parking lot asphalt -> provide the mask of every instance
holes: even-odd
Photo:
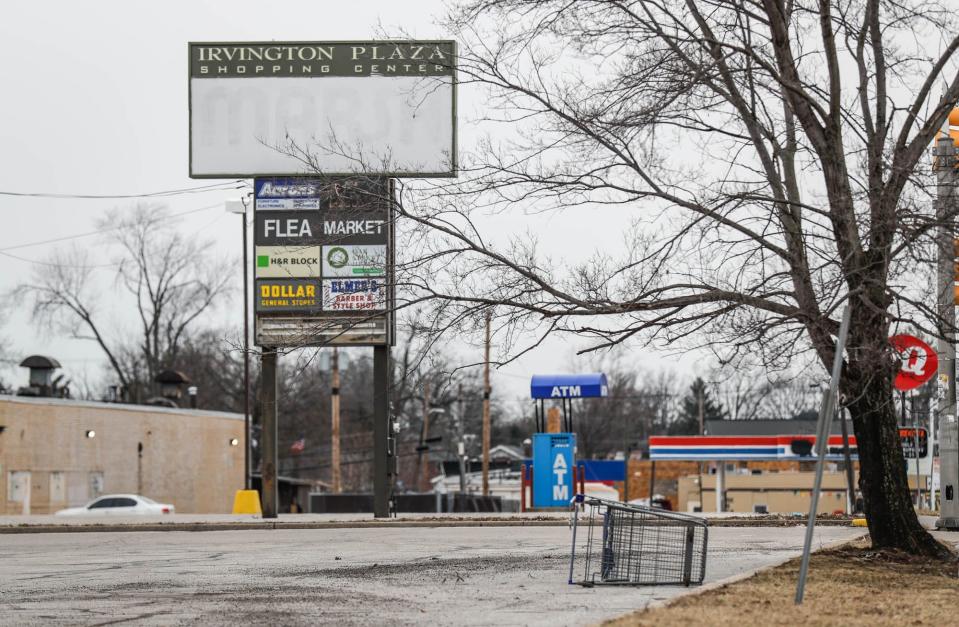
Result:
[[[0,623],[5,624],[300,624],[412,624],[527,625],[593,624],[696,589],[679,586],[585,588],[569,584],[570,529],[563,527],[439,527],[433,528],[288,529],[192,532],[58,533],[0,535]],[[801,551],[803,526],[779,528],[711,528],[705,582],[714,582],[783,562]],[[863,530],[845,527],[818,528],[815,547],[857,537]]]

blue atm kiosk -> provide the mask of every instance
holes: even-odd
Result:
[[[603,397],[608,395],[607,377],[602,373],[581,374],[533,375],[530,385],[531,396],[536,402],[536,428],[538,432],[533,435],[532,468],[533,489],[532,496],[532,508],[567,508],[575,492],[573,477],[576,439],[573,427],[573,400],[578,398]],[[561,403],[565,428],[563,433],[545,433],[545,404],[547,400]]]
[[[575,492],[572,475],[574,466],[575,433],[538,433],[533,435],[533,485],[532,504],[534,508],[567,508]]]

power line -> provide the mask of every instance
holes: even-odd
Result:
[[[59,263],[25,258],[0,250],[0,255],[9,258],[23,262],[33,264],[54,267],[58,267],[64,265]],[[115,267],[121,264],[114,262],[112,263],[98,264],[82,265],[70,264],[71,268],[91,269],[107,267]]]
[[[134,194],[121,194],[105,195],[35,192],[22,192],[0,191],[0,196],[66,199],[122,199],[167,197],[188,194],[201,193],[211,191],[224,191],[230,189],[240,189],[248,184],[244,181],[239,179],[234,181],[218,183],[195,187]]]
[[[0,253],[30,247],[82,238],[94,235],[98,235],[122,228],[119,226],[77,234],[11,246],[0,248]],[[169,215],[161,220],[167,220],[186,215],[212,209],[218,207],[222,207],[222,203],[217,203],[190,210]]]

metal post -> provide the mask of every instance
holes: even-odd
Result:
[[[934,405],[930,409],[928,416],[928,432],[927,439],[930,461],[928,480],[929,507],[930,511],[936,511],[936,502],[934,485],[936,441],[935,433],[936,425],[936,410],[939,402],[940,402],[938,394]]]
[[[834,358],[829,389],[824,394],[818,418],[815,446],[817,455],[815,480],[804,542],[804,547],[795,598],[795,604],[801,604],[803,600],[805,582],[808,570],[811,547],[818,508],[830,424],[834,413],[834,407],[838,394],[839,382],[851,315],[850,307],[847,302],[844,309],[835,347]]]
[[[900,425],[905,428],[908,424],[907,419],[906,396],[905,391],[900,391],[901,416],[900,421]],[[908,481],[909,468],[908,457],[906,460],[906,467],[907,479]],[[918,496],[915,504],[918,506]]]
[[[704,435],[704,414],[705,410],[704,405],[704,388],[700,388],[697,392],[699,437]],[[701,460],[698,464],[699,490],[700,511],[705,512],[705,505],[703,499],[702,487],[703,477],[703,470],[704,464]]]
[[[262,380],[261,401],[262,430],[261,437],[261,462],[262,506],[263,518],[276,518],[278,511],[277,484],[277,353],[275,348],[264,347],[261,356],[261,376]]]
[[[489,496],[489,477],[490,455],[491,426],[490,417],[490,373],[489,368],[490,364],[491,332],[491,312],[487,310],[485,318],[485,341],[484,374],[482,430],[482,492],[484,497]]]
[[[914,393],[912,396],[912,410],[913,416],[914,438],[915,461],[916,471],[916,507],[920,509],[922,500],[921,483],[919,465],[919,458],[920,448],[919,450],[918,414],[916,410],[916,398]]]
[[[629,462],[631,455],[630,444],[629,419],[622,421],[622,434],[624,459],[623,502],[629,502],[629,497],[630,479]],[[653,503],[650,499],[650,505]]]
[[[938,399],[935,416],[930,418],[930,448],[935,439],[936,416],[940,426],[953,425],[956,417],[955,304],[956,214],[959,207],[956,196],[956,187],[959,176],[956,169],[956,145],[947,131],[937,139],[934,150],[934,168],[937,174],[937,200],[936,204],[938,263],[937,275],[939,332],[938,349],[940,379],[946,389],[945,399]],[[944,487],[948,479],[950,485],[956,484],[956,478],[944,476],[943,468],[955,468],[959,461],[955,457],[957,453],[954,447],[947,453],[953,457],[948,462],[945,458],[946,452],[940,445],[940,484]],[[956,506],[956,500],[951,501],[949,514],[941,511],[936,527],[954,527],[959,510]],[[934,492],[930,492],[931,498],[935,504]],[[934,456],[934,447],[930,452]]]
[[[459,491],[461,498],[465,499],[466,487],[467,457],[465,447],[465,442],[461,440],[458,444],[459,470],[460,468],[459,479]]]
[[[373,370],[374,466],[374,517],[385,518],[390,516],[390,503],[393,474],[391,461],[390,438],[389,422],[390,418],[389,398],[390,384],[390,350],[388,346],[374,346]]]
[[[650,484],[649,493],[650,491],[649,504],[651,508],[653,505],[653,498],[655,494],[655,483],[656,479],[655,470],[655,461],[651,460],[650,469]],[[629,498],[627,493],[627,503]],[[628,472],[628,465],[627,467],[627,474]]]
[[[338,363],[338,348],[333,346],[331,360],[331,464],[332,474],[331,478],[332,490],[335,494],[340,494],[342,490],[340,435],[340,375]]]
[[[521,466],[520,499],[520,512],[526,512],[526,501],[527,479],[527,466],[524,462]]]
[[[725,511],[724,503],[725,483],[725,460],[718,460],[717,463],[716,482],[715,486],[716,504],[716,512],[720,513]]]
[[[244,341],[243,346],[244,366],[244,483],[247,490],[252,489],[251,466],[251,443],[250,430],[251,425],[250,408],[250,347],[248,286],[249,282],[249,273],[247,239],[247,216],[245,211],[246,203],[244,198],[244,212],[242,216],[243,286],[243,293]]]

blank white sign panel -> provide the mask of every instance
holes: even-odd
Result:
[[[335,174],[368,173],[449,176],[454,169],[454,79],[449,76],[352,77],[348,76],[319,77],[191,78],[191,177],[245,177],[312,173]],[[291,140],[315,162],[315,169],[289,154]]]

